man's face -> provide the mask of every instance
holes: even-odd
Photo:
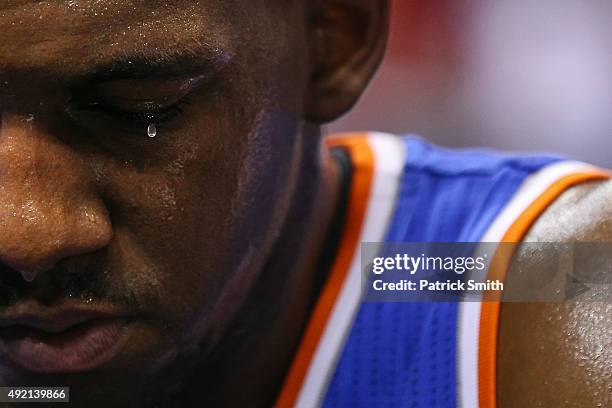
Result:
[[[187,349],[212,348],[253,283],[286,215],[288,198],[294,181],[306,79],[303,10],[287,2],[222,0],[180,1],[125,0],[57,0],[53,1],[11,0],[0,4],[0,382],[4,385],[74,385],[73,394],[119,393],[117,384],[139,383]]]

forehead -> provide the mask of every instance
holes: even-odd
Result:
[[[231,51],[235,19],[228,17],[234,1],[210,0],[197,1],[193,0],[58,0],[44,1],[22,0],[0,1],[0,70],[32,70],[42,69],[63,74],[78,74],[89,66],[98,65],[128,56],[166,55],[184,50],[192,52],[218,54]]]

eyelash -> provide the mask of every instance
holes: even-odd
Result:
[[[135,112],[124,110],[114,107],[108,103],[98,102],[94,104],[90,104],[87,108],[89,110],[96,110],[112,117],[116,120],[122,123],[135,126],[146,125],[153,123],[158,124],[165,124],[170,122],[183,113],[185,108],[191,104],[190,97],[185,97],[171,105],[158,110],[145,111],[141,112]]]

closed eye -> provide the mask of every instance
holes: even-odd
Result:
[[[99,114],[125,125],[141,125],[151,123],[163,124],[171,121],[181,114],[186,106],[190,104],[190,94],[200,83],[201,77],[183,79],[128,79],[107,81],[96,85],[85,86],[75,89],[70,105],[69,116],[78,121],[84,115]]]

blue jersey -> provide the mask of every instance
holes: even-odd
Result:
[[[403,302],[369,303],[362,300],[360,242],[518,242],[541,213],[566,189],[581,182],[608,177],[608,173],[588,165],[554,156],[509,154],[486,150],[452,150],[434,146],[419,137],[366,133],[333,136],[329,141],[330,148],[346,149],[353,167],[346,225],[330,275],[315,308],[277,403],[277,407],[412,407],[416,408],[495,407],[496,363],[499,302]]]

